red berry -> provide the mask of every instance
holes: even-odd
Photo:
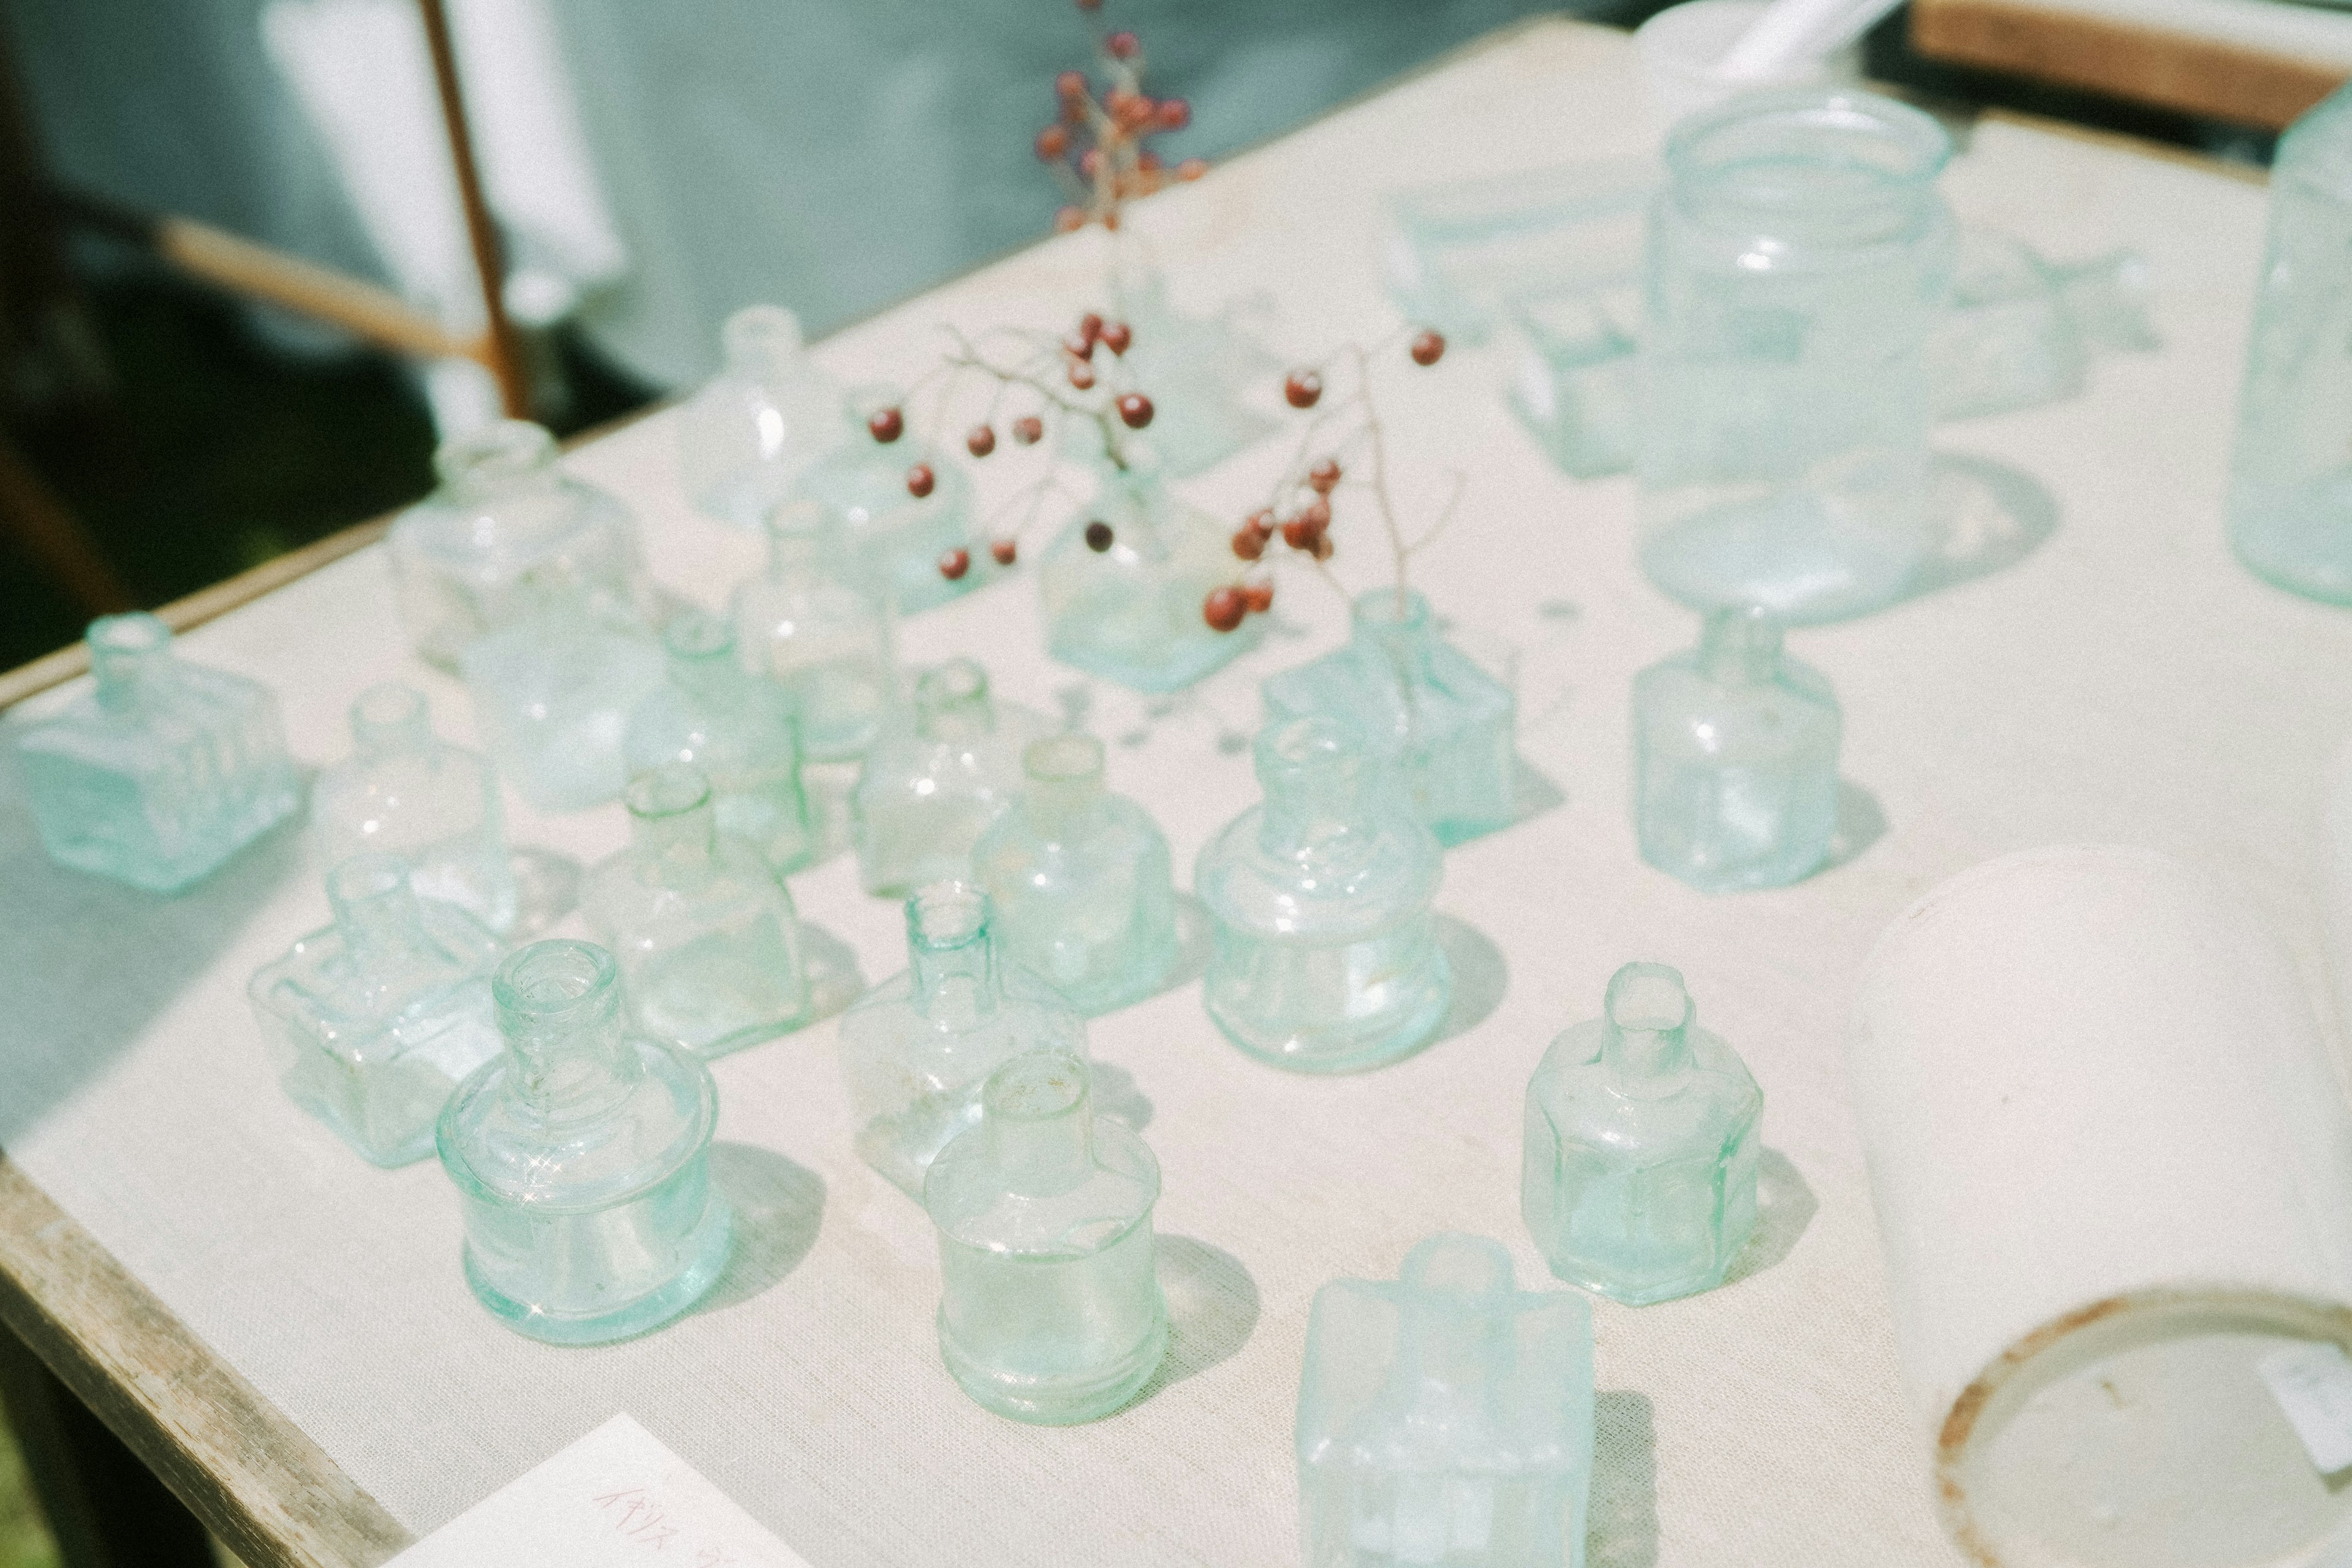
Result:
[[[1067,369],[1067,380],[1074,388],[1083,391],[1092,388],[1096,382],[1096,374],[1087,360],[1074,358],[1069,362]]]
[[[909,468],[906,476],[906,488],[911,495],[918,499],[924,499],[931,494],[935,486],[935,473],[928,464],[917,463]]]
[[[1059,233],[1072,233],[1084,226],[1087,221],[1086,213],[1075,205],[1065,205],[1057,210],[1054,222],[1055,230]]]
[[[1321,536],[1320,531],[1302,513],[1283,521],[1279,531],[1286,543],[1295,550],[1307,551],[1312,549],[1317,540]]]
[[[1139,54],[1141,46],[1138,36],[1130,31],[1113,32],[1107,39],[1105,46],[1107,51],[1112,58],[1124,60],[1131,59]]]
[[[1233,631],[1240,626],[1247,612],[1247,605],[1241,590],[1232,586],[1222,586],[1209,592],[1203,603],[1203,618],[1212,628],[1222,633]]]
[[[1328,501],[1318,496],[1302,508],[1300,514],[1317,532],[1320,532],[1328,527],[1331,521],[1332,513]]]
[[[1122,321],[1109,322],[1103,327],[1099,335],[1101,342],[1115,355],[1123,355],[1131,345],[1132,332],[1129,324]]]
[[[1034,445],[1042,439],[1044,431],[1042,419],[1035,416],[1024,416],[1016,418],[1012,424],[1012,432],[1016,442],[1024,446]]]
[[[1188,101],[1181,98],[1171,98],[1160,101],[1156,107],[1154,118],[1157,129],[1169,132],[1181,131],[1189,124],[1191,112]]]
[[[1084,540],[1089,549],[1098,553],[1108,552],[1114,542],[1114,532],[1109,524],[1099,520],[1088,521],[1084,532]]]
[[[1413,338],[1410,346],[1411,356],[1417,364],[1425,367],[1435,364],[1444,354],[1446,345],[1444,335],[1433,330],[1423,330]]]
[[[904,420],[902,411],[893,405],[877,410],[868,416],[867,427],[871,436],[877,443],[887,444],[897,441],[904,431]]]
[[[1176,177],[1181,181],[1196,181],[1205,174],[1209,166],[1205,160],[1198,157],[1189,157],[1180,162],[1175,168]]]
[[[1266,539],[1246,524],[1232,536],[1231,546],[1234,554],[1241,560],[1253,562],[1260,559],[1265,547]]]
[[[966,574],[971,565],[968,550],[957,548],[945,552],[939,560],[938,568],[943,577],[950,581],[959,580]]]
[[[1090,346],[1102,338],[1105,325],[1104,319],[1097,312],[1088,311],[1080,318],[1077,329],[1079,336]]]
[[[1328,457],[1318,461],[1310,468],[1307,483],[1319,494],[1328,496],[1339,481],[1342,470],[1336,460]]]
[[[1319,399],[1324,389],[1320,375],[1309,369],[1291,372],[1285,384],[1285,397],[1292,407],[1302,410],[1313,407]]]
[[[992,556],[1000,565],[1010,566],[1013,564],[1017,552],[1017,542],[1010,537],[992,541],[990,547]]]
[[[1157,104],[1143,94],[1129,94],[1112,111],[1112,117],[1118,125],[1129,132],[1140,132],[1153,123],[1157,113]]]
[[[1087,94],[1087,83],[1085,75],[1079,71],[1074,69],[1059,72],[1055,79],[1056,95],[1063,100],[1081,100]]]
[[[1315,537],[1310,552],[1317,561],[1328,560],[1333,552],[1334,547],[1328,532],[1318,532]]]
[[[1150,397],[1139,393],[1129,393],[1119,397],[1117,404],[1118,411],[1123,423],[1130,428],[1140,429],[1150,425],[1155,412]]]
[[[1039,132],[1034,142],[1034,151],[1039,160],[1049,163],[1057,162],[1066,156],[1069,147],[1069,134],[1066,127],[1057,124],[1049,126]]]
[[[1065,353],[1074,359],[1083,360],[1090,358],[1094,343],[1080,332],[1075,331],[1062,339],[1060,345]]]
[[[1277,522],[1275,514],[1269,510],[1263,509],[1249,515],[1244,526],[1255,533],[1262,542],[1271,538],[1276,530]]]
[[[1079,157],[1078,169],[1081,175],[1089,180],[1096,178],[1103,165],[1103,155],[1099,148],[1089,148]]]
[[[1101,221],[1107,231],[1117,232],[1120,226],[1120,209],[1113,205],[1101,215]]]
[[[996,445],[996,435],[990,425],[984,423],[973,426],[967,436],[966,442],[967,449],[976,458],[985,458],[992,453]]]
[[[1270,609],[1274,597],[1275,586],[1271,577],[1264,577],[1245,582],[1240,587],[1246,608],[1252,613],[1263,613]]]
[[[1076,0],[1077,8],[1086,12],[1092,12],[1099,9],[1104,0]]]

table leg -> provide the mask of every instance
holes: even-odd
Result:
[[[215,1562],[207,1533],[191,1512],[4,1326],[0,1326],[0,1409],[19,1442],[33,1489],[59,1548],[63,1568],[212,1568]]]

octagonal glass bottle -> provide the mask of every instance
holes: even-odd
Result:
[[[1161,1187],[1157,1162],[1139,1136],[1118,1121],[1095,1116],[1088,1068],[1079,1057],[1056,1049],[1024,1051],[993,1071],[981,1091],[979,1123],[950,1142],[929,1167],[922,1196],[939,1236],[943,1274],[938,1332],[944,1363],[970,1397],[1000,1415],[1042,1426],[1090,1421],[1119,1408],[1148,1381],[1167,1351],[1168,1317],[1155,1269],[1152,1211]]]
[[[1761,1090],[1738,1056],[1719,1037],[1699,1028],[1680,973],[1667,965],[1635,962],[1621,967],[1609,983],[1603,1016],[1565,1031],[1551,1043],[1530,1082],[1525,1102],[1522,1215],[1556,1277],[1631,1306],[1690,1295],[1717,1286],[1755,1228]]]
[[[967,573],[950,581],[938,568],[946,552],[969,546],[972,527],[972,484],[956,461],[908,437],[885,445],[872,440],[858,412],[848,438],[805,468],[794,484],[792,496],[817,502],[838,521],[850,559],[897,615],[907,615],[940,605],[993,579],[985,553],[975,555]],[[865,388],[850,398],[854,413],[903,401],[890,389]],[[919,498],[908,487],[909,472],[919,463],[932,470],[932,489]]]
[[[1202,849],[1196,864],[1193,889],[1213,920],[1213,948],[1203,989],[1211,1017],[1243,1050],[1276,1065],[1301,1071],[1347,1071],[1376,1066],[1426,1045],[1444,1022],[1451,999],[1451,969],[1436,938],[1431,905],[1443,874],[1443,852],[1351,728],[1328,718],[1272,722],[1257,737],[1255,765],[1266,799],[1234,820]]]

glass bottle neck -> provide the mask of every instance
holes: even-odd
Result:
[[[171,661],[171,633],[158,617],[142,613],[100,617],[90,625],[86,637],[99,704],[109,710],[125,710],[138,706],[147,683]]]
[[[1602,1059],[1610,1085],[1618,1094],[1635,1099],[1663,1099],[1682,1089],[1693,1062],[1688,1036],[1693,1012],[1679,973],[1664,964],[1634,963],[1623,966],[1611,981],[1607,997]]]
[[[631,824],[632,843],[640,862],[655,882],[667,887],[693,887],[707,879],[712,869],[715,855],[715,814],[707,801],[691,808],[658,816],[632,815]]]
[[[352,705],[351,719],[356,753],[362,760],[374,761],[430,752],[436,745],[424,694],[406,686],[389,685],[370,689]]]
[[[642,1077],[642,1068],[622,1025],[618,973],[608,952],[583,942],[541,942],[513,954],[502,964],[493,984],[499,1024],[505,1040],[508,1068],[501,1091],[530,1118],[556,1124],[588,1120],[614,1106]]]
[[[1783,627],[1769,613],[1758,608],[1742,607],[1715,611],[1705,623],[1696,656],[1700,670],[1717,683],[1730,685],[1767,684],[1781,671]]]
[[[993,731],[993,713],[983,672],[969,660],[957,660],[919,677],[914,695],[914,720],[917,731],[928,740],[950,742],[974,739]]]
[[[789,310],[774,306],[752,306],[738,311],[722,327],[723,352],[729,371],[740,378],[771,386],[794,378],[804,361],[804,346],[798,319]]]
[[[936,883],[918,892],[907,904],[911,1001],[919,1012],[950,1030],[968,1027],[995,1014],[1001,1000],[987,896],[964,883]]]
[[[1462,1235],[1441,1235],[1421,1244],[1408,1256],[1401,1281],[1402,1297],[1398,1352],[1389,1384],[1409,1415],[1453,1425],[1496,1398],[1507,1384],[1512,1365],[1512,1336],[1507,1331],[1514,1300],[1514,1281],[1508,1256],[1496,1242]]]
[[[327,889],[335,924],[348,952],[363,962],[417,951],[425,945],[422,909],[412,887],[406,864],[394,856],[364,854],[341,863],[329,874]]]
[[[435,455],[436,470],[451,495],[463,502],[477,503],[552,489],[560,479],[554,439],[545,428],[525,421],[503,420],[448,441]]]
[[[1023,756],[1026,783],[1021,807],[1032,829],[1045,838],[1055,839],[1079,826],[1105,797],[1103,748],[1099,740],[1090,735],[1070,734],[1052,737],[1031,743]]]
[[[1431,683],[1434,679],[1433,656],[1435,633],[1428,603],[1418,592],[1391,588],[1370,591],[1356,597],[1352,619],[1354,642],[1393,679],[1409,689]]]
[[[982,1121],[991,1159],[1004,1192],[1025,1196],[1046,1196],[1070,1190],[1085,1182],[1094,1171],[1090,1092],[1087,1069],[1077,1058],[1061,1051],[1040,1050],[1016,1058],[992,1076],[982,1092]]]

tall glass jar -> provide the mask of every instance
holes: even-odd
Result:
[[[1666,142],[1669,182],[1652,207],[1645,269],[1640,551],[1643,571],[1664,593],[1696,609],[1758,604],[1797,624],[1867,613],[1900,596],[1927,552],[1929,401],[1924,349],[1957,253],[1956,226],[1933,182],[1951,152],[1948,137],[1928,115],[1858,91],[1754,94],[1681,123]]]
[[[2297,121],[2281,140],[2272,174],[2268,238],[2241,396],[2229,501],[2231,542],[2242,562],[2261,576],[2294,592],[2336,604],[2352,604],[2352,271],[2345,265],[2352,247],[2352,89],[2340,90]]]

